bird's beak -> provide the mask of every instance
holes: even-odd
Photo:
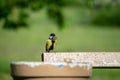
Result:
[[[57,37],[55,35],[55,40],[57,40]]]

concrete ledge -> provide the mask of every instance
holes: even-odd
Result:
[[[44,55],[44,62],[63,62],[66,60],[64,59],[68,59],[72,61],[70,62],[87,62],[91,63],[94,68],[120,68],[120,52],[57,52],[55,53],[43,53]]]
[[[37,62],[12,62],[11,65],[11,75],[12,75],[14,80],[51,80],[49,79],[56,80],[60,80],[58,79],[67,80],[86,80],[91,76],[92,72],[92,65],[88,63],[53,63]]]

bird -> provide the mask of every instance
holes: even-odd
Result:
[[[45,45],[46,51],[47,52],[49,52],[55,48],[57,42],[57,38],[55,34],[56,33],[51,33],[49,36],[48,40],[46,42],[46,47]]]

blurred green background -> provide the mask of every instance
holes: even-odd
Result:
[[[58,36],[58,40],[57,45],[54,51],[57,52],[120,52],[120,17],[119,13],[120,5],[119,0],[60,0],[62,1],[56,0],[33,0],[33,2],[28,2],[32,0],[1,0],[0,3],[0,80],[12,80],[12,77],[10,75],[10,63],[14,61],[41,61],[41,53],[45,51],[45,46],[46,40],[47,40],[50,33],[54,32]],[[120,69],[94,69],[93,71],[93,75],[91,79],[92,80],[119,80],[120,78],[119,73],[120,75]]]

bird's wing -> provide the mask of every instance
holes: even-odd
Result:
[[[56,46],[57,42],[57,40],[55,40],[54,47]]]
[[[46,43],[46,50],[47,52],[50,48],[52,44],[51,40],[47,40]]]

